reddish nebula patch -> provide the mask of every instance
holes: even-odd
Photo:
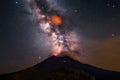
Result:
[[[62,23],[62,18],[60,16],[54,15],[52,16],[51,17],[51,22],[56,25],[61,25]]]

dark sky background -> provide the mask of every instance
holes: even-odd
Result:
[[[82,55],[84,59],[80,61],[83,62],[97,66],[103,68],[118,71],[120,71],[120,63],[119,65],[120,58],[119,60],[120,54],[120,1],[118,0],[50,0],[58,6],[63,8],[66,12],[65,11],[66,18],[71,19],[71,23],[67,25],[69,26],[73,29],[75,29],[80,38],[81,42],[80,45],[83,49],[84,54],[82,54]],[[45,40],[38,36],[42,36],[41,35],[36,27],[36,25],[33,20],[30,11],[29,5],[26,0],[1,0],[0,3],[0,55],[0,73],[7,72],[11,72],[29,67],[45,59],[49,56],[47,45],[43,45],[44,41]]]

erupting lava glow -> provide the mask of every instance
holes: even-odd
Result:
[[[59,56],[61,54],[57,52],[53,52],[52,55],[53,56]]]
[[[51,17],[51,22],[56,25],[61,25],[62,24],[62,20],[61,17],[54,15],[52,16]]]

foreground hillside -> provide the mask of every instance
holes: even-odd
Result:
[[[72,59],[68,57],[53,57],[55,56],[51,57],[44,61],[30,68],[20,71],[9,74],[4,74],[0,76],[0,80],[120,80],[120,74],[119,72],[115,72],[104,70],[97,68],[94,67],[86,64],[83,64]]]
[[[8,77],[3,77],[3,79],[1,78],[0,80],[95,80],[95,78],[91,75],[83,71],[79,70],[66,67],[62,68],[60,68],[53,70],[41,69],[43,70],[37,70],[33,68],[26,70],[25,70],[15,73],[7,75],[6,76]]]

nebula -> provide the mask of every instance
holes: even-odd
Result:
[[[51,22],[55,24],[55,25],[59,25],[62,24],[62,20],[61,17],[54,15],[52,16],[51,17]]]

